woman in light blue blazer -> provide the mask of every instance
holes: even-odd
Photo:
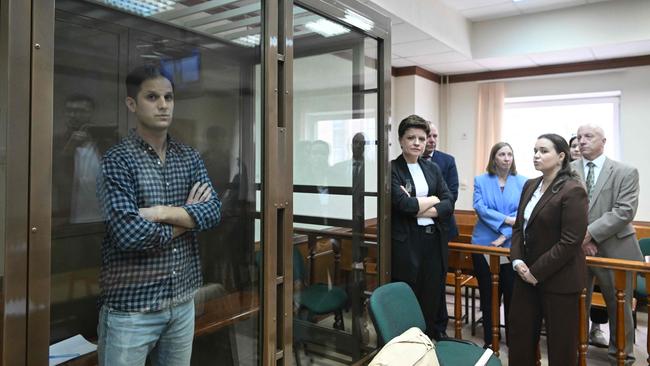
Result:
[[[517,174],[512,147],[507,142],[499,142],[492,147],[486,169],[487,173],[475,177],[474,186],[473,206],[478,218],[472,236],[472,244],[509,248],[511,244],[512,231],[523,186],[527,179]],[[474,271],[479,284],[480,298],[485,347],[492,345],[492,306],[491,273],[485,256],[480,254],[473,254]],[[514,272],[508,258],[501,257],[499,285],[499,299],[503,294],[506,318],[508,313],[514,278]],[[506,338],[507,336],[507,317],[506,319]]]

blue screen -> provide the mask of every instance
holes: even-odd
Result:
[[[200,54],[195,49],[190,56],[177,59],[165,59],[161,60],[161,68],[166,72],[173,77],[174,84],[182,88],[184,84],[196,82],[200,80]]]

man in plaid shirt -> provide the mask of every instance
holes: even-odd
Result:
[[[149,354],[153,365],[189,365],[194,331],[194,295],[201,283],[197,232],[214,227],[220,220],[220,204],[198,151],[171,138],[167,133],[172,121],[174,101],[172,80],[161,70],[152,66],[142,66],[132,71],[126,78],[127,94],[126,105],[136,118],[136,128],[117,145],[111,148],[104,157],[98,184],[98,195],[104,211],[106,223],[106,236],[102,244],[102,258],[98,353],[100,365],[144,365]]]

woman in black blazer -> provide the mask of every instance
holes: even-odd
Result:
[[[581,247],[587,226],[587,195],[583,185],[569,164],[570,158],[569,145],[560,135],[546,134],[539,137],[535,145],[534,164],[536,170],[542,172],[542,177],[528,180],[524,186],[513,231],[511,253],[512,266],[519,276],[515,280],[509,315],[509,365],[532,366],[536,364],[536,351],[539,340],[541,323],[543,318],[546,326],[549,365],[576,365],[579,340],[579,294],[585,287],[587,269],[584,254]]]
[[[424,315],[428,335],[433,338],[437,338],[434,332],[435,316],[440,299],[444,292],[445,274],[447,270],[447,253],[448,229],[444,224],[453,213],[453,198],[445,183],[439,168],[435,163],[419,157],[424,151],[429,130],[429,124],[419,116],[412,115],[401,121],[398,131],[402,154],[391,162],[392,176],[391,194],[392,198],[392,248],[392,281],[404,281],[411,286],[418,300]]]

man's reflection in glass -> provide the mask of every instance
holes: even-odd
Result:
[[[331,169],[329,164],[330,148],[329,144],[322,140],[316,140],[312,142],[309,167],[311,172],[311,178],[317,180],[316,184],[319,195],[320,204],[326,209],[329,202],[329,192],[328,188],[329,182],[329,177]]]
[[[100,154],[98,147],[95,141],[93,127],[95,126],[92,120],[95,108],[95,101],[86,95],[74,94],[67,98],[65,105],[65,131],[60,135],[55,137],[53,148],[53,216],[54,224],[94,222],[102,220],[95,193],[95,178],[99,170]]]
[[[74,139],[69,139],[77,132],[82,131],[84,126],[92,123],[91,119],[93,115],[95,107],[95,104],[93,99],[85,95],[77,94],[69,96],[65,103],[66,127],[69,140],[71,143]],[[83,134],[76,134],[75,139],[76,141],[83,142],[86,136]]]
[[[365,167],[364,161],[365,137],[363,133],[359,132],[354,135],[352,142],[352,151],[353,155],[352,160],[352,174],[353,190],[353,194],[359,194],[363,195],[364,185],[364,177]]]
[[[302,140],[295,143],[294,148],[293,173],[294,177],[294,184],[314,184],[309,178],[311,174],[311,163],[310,159],[312,142],[307,140]]]
[[[222,125],[215,125],[208,127],[205,134],[210,146],[203,154],[206,167],[216,189],[220,192],[221,210],[221,221],[218,228],[201,234],[200,238],[202,263],[205,275],[205,281],[216,283],[223,287],[228,291],[237,291],[250,284],[249,268],[251,264],[253,248],[252,240],[247,240],[249,230],[245,216],[248,205],[248,177],[246,167],[236,155],[239,153],[232,136],[233,132]],[[243,243],[240,245],[214,245],[215,242],[220,243]]]
[[[364,155],[365,143],[365,135],[359,131],[353,137],[351,142],[352,150],[352,159],[344,160],[337,163],[332,167],[332,185],[341,186],[350,186],[354,189],[363,191],[363,186],[359,186],[357,185],[365,183],[363,178],[354,180],[354,177],[359,178],[359,174],[365,172],[365,160]],[[356,181],[357,187],[353,187]]]
[[[309,165],[314,178],[318,177],[321,181],[316,185],[327,185],[327,176],[329,172],[330,168],[329,162],[330,152],[330,145],[326,141],[320,140],[316,140],[312,142],[310,152],[310,161]]]

